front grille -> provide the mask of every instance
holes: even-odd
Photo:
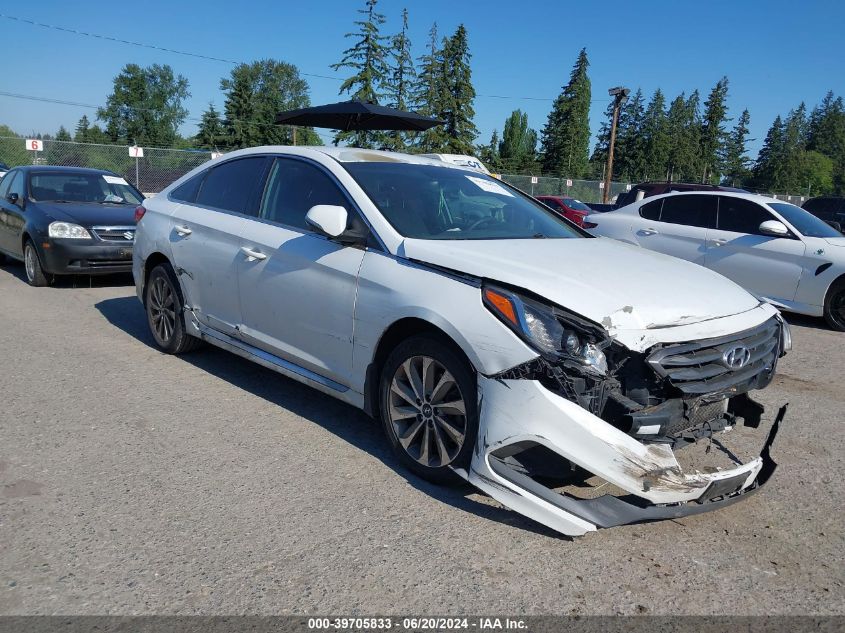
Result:
[[[136,226],[119,226],[117,227],[93,227],[92,230],[95,236],[102,241],[121,243],[130,243],[134,242],[134,238]]]
[[[648,362],[660,376],[668,379],[672,385],[689,395],[698,395],[715,393],[738,392],[738,388],[749,384],[762,374],[770,375],[774,368],[779,353],[780,323],[773,317],[761,325],[749,330],[729,336],[664,346],[648,355]]]

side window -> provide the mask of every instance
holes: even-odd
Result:
[[[305,220],[305,216],[311,207],[320,204],[344,206],[350,212],[348,201],[333,180],[318,167],[300,160],[280,158],[276,160],[271,170],[261,206],[260,214],[262,218],[293,227],[311,231]]]
[[[663,203],[662,199],[642,205],[639,210],[640,214],[643,218],[655,221],[660,221],[661,207]]]
[[[761,206],[751,201],[739,198],[719,196],[718,230],[721,230],[747,234],[759,234],[759,227],[762,222],[775,219],[768,211]]]
[[[15,178],[11,181],[7,195],[14,194],[14,193],[18,194],[19,200],[19,204],[23,205],[24,192],[25,188],[24,183],[25,178],[23,173],[19,171],[14,174]]]
[[[7,195],[12,181],[18,172],[8,172],[0,181],[0,199],[5,199]]]
[[[198,192],[203,181],[208,172],[209,171],[205,170],[196,175],[172,191],[170,197],[175,200],[186,202],[195,202],[197,197]]]
[[[254,214],[254,210],[248,209],[248,205],[261,176],[265,162],[265,157],[251,157],[225,162],[209,170],[203,182],[196,199],[197,204],[222,209],[239,213]]]
[[[676,224],[706,228],[715,228],[716,224],[717,196],[695,195],[681,195],[664,198],[660,221]]]

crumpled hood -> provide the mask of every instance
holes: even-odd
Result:
[[[399,249],[400,256],[526,289],[563,307],[604,326],[607,331],[656,329],[690,324],[749,311],[761,304],[752,295],[730,280],[699,265],[605,238],[578,239],[464,240],[429,240],[405,239]]]
[[[135,206],[128,204],[66,203],[34,202],[37,208],[47,216],[57,221],[70,222],[78,224],[87,228],[93,226],[130,226],[135,224],[134,215]]]

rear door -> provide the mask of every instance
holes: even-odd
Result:
[[[715,227],[717,202],[715,196],[695,194],[685,194],[665,197],[642,205],[639,210],[641,218],[634,230],[635,239],[643,247],[703,265],[705,257],[705,238],[708,227]]]
[[[775,300],[779,299],[788,301],[793,299],[802,273],[805,244],[796,237],[776,237],[760,234],[759,227],[763,221],[780,220],[758,202],[742,198],[719,195],[717,227],[707,231],[707,247],[705,265],[758,295]]]
[[[188,193],[173,214],[170,238],[176,271],[181,281],[187,305],[191,307],[201,323],[236,338],[241,317],[238,289],[238,264],[242,258],[240,253],[241,235],[247,217],[257,215],[260,183],[269,160],[266,156],[251,156],[223,162],[213,167],[201,177],[197,191],[187,186]],[[178,196],[178,189],[172,193]]]
[[[318,204],[340,205],[346,208],[352,222],[356,222],[357,212],[344,191],[325,168],[309,160],[293,157],[279,157],[273,163],[265,186],[258,219],[247,221],[243,228],[242,252],[238,258],[239,282],[243,317],[242,336],[250,343],[342,385],[348,385],[351,372],[353,325],[358,273],[365,251],[361,248],[341,245],[314,232],[305,221],[307,210]]]

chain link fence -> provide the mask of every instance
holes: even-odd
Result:
[[[0,137],[0,161],[10,166],[29,164],[75,166],[109,170],[125,178],[145,194],[157,193],[187,172],[209,160],[212,156],[208,150],[183,150],[156,148],[143,148],[143,157],[133,158],[130,154],[130,148],[124,145],[110,145],[51,140],[42,141],[42,151],[33,151],[26,148],[25,139],[14,137]]]
[[[42,140],[43,151],[34,151],[27,149],[24,137],[0,137],[0,161],[10,166],[34,164],[88,167],[108,170],[120,175],[147,195],[157,193],[181,176],[212,158],[210,150],[143,148],[143,157],[134,158],[130,154],[130,148],[124,145],[95,144],[53,140]],[[602,202],[603,182],[595,180],[582,180],[554,177],[511,174],[496,174],[503,180],[532,195],[561,195],[575,198],[585,203],[593,204]],[[611,182],[608,199],[612,201],[631,187],[629,183]],[[808,197],[804,196],[762,193],[801,206]]]

